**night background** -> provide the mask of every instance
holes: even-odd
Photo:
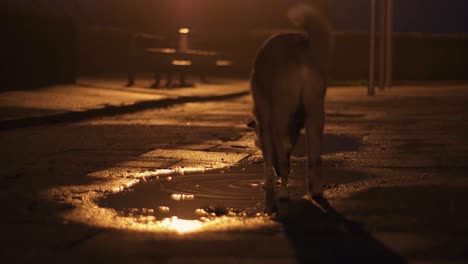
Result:
[[[291,28],[285,14],[288,6],[295,1],[284,0],[266,1],[161,0],[157,1],[146,0],[134,1],[115,0],[89,1],[84,0],[64,1],[45,1],[7,0],[2,10],[7,12],[7,35],[12,34],[11,40],[6,42],[8,49],[4,49],[8,61],[16,61],[7,70],[11,87],[24,87],[53,82],[55,77],[59,82],[73,80],[76,76],[87,75],[124,73],[128,71],[128,60],[131,36],[138,34],[152,34],[152,38],[140,38],[135,45],[137,52],[152,47],[174,47],[178,40],[178,28],[189,27],[191,48],[217,50],[230,56],[234,63],[229,71],[221,72],[214,70],[216,74],[245,77],[249,75],[252,59],[261,43],[272,33]],[[466,47],[467,43],[468,21],[466,14],[468,2],[460,0],[438,1],[409,1],[397,0],[394,5],[395,57],[394,61],[395,79],[404,81],[441,80],[465,80],[468,63]],[[331,78],[338,81],[365,80],[367,76],[368,41],[366,37],[369,25],[369,0],[332,0],[331,13],[337,34],[334,67]],[[47,78],[49,71],[40,73],[45,67],[38,67],[19,58],[30,56],[41,58],[48,57],[47,48],[55,51],[57,60],[55,66],[62,74]],[[148,56],[141,56],[136,67],[141,72],[151,72],[152,63]],[[37,77],[31,79],[29,84],[15,78],[20,68],[24,71],[28,70]],[[345,63],[350,60],[356,64],[351,69]],[[34,37],[42,31],[51,36]],[[55,42],[49,42],[46,38],[56,38]],[[60,63],[66,64],[63,68]]]
[[[320,0],[0,0],[1,31],[0,115],[0,263],[116,263],[199,264],[421,263],[467,263],[468,233],[468,11],[468,0],[328,0],[334,31],[333,59],[314,52],[328,49],[327,35],[304,29],[316,38],[303,38],[289,22],[286,13],[293,4]],[[279,183],[278,173],[267,165],[258,138],[269,128],[273,139],[263,138],[276,158],[289,185]],[[267,41],[273,33],[283,41],[269,51]],[[323,174],[323,184],[308,185],[313,177]],[[277,124],[287,124],[287,129],[277,128]]]
[[[60,16],[71,16],[79,25],[115,27],[159,33],[163,30],[167,30],[167,26],[175,28],[186,26],[199,30],[214,30],[218,33],[230,34],[225,28],[231,30],[238,27],[239,21],[244,27],[267,28],[282,25],[285,7],[295,1],[287,0],[278,0],[270,1],[262,0],[254,1],[240,0],[226,0],[222,1],[210,0],[160,0],[156,1],[146,0],[133,1],[129,0],[103,0],[99,1],[83,0],[64,1],[56,0],[5,0],[8,4],[7,12],[36,12]],[[468,19],[466,15],[468,3],[462,0],[414,0],[410,1],[395,0],[395,32],[457,33],[468,33]],[[331,0],[332,10],[337,30],[344,31],[364,31],[368,30],[369,0]],[[235,19],[241,16],[241,20]]]

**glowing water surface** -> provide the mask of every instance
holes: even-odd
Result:
[[[184,175],[177,175],[169,177],[156,177],[150,180],[143,181],[125,190],[108,195],[98,200],[99,207],[114,210],[120,219],[132,219],[135,225],[156,226],[160,229],[172,230],[181,233],[185,233],[203,230],[217,230],[230,229],[238,230],[258,228],[275,225],[271,218],[264,215],[263,191],[261,187],[261,180],[258,173],[228,173],[215,172]]]

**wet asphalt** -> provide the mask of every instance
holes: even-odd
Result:
[[[303,198],[304,142],[302,137],[294,153],[289,218],[280,220],[263,215],[261,186],[262,162],[260,153],[253,143],[254,133],[246,124],[250,121],[251,100],[248,95],[226,96],[211,100],[179,101],[163,107],[134,108],[116,113],[98,112],[86,117],[54,123],[5,129],[0,132],[2,163],[0,198],[4,206],[1,218],[3,232],[1,253],[8,263],[50,262],[181,263],[406,263],[462,263],[466,261],[467,233],[468,145],[468,86],[418,86],[414,87],[397,87],[381,92],[375,97],[367,97],[365,87],[331,87],[327,95],[324,161],[325,199],[312,201]],[[246,82],[218,86],[226,93],[217,92],[216,96],[238,93],[248,86]]]

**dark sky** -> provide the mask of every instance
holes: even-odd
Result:
[[[6,0],[21,10],[31,10],[72,16],[81,24],[119,27],[136,28],[146,31],[159,31],[163,28],[186,26],[197,28],[208,28],[218,31],[228,30],[238,28],[242,29],[272,27],[280,27],[286,24],[284,17],[287,6],[295,0]],[[395,30],[402,32],[423,32],[446,33],[463,32],[468,33],[468,0],[395,0]],[[367,31],[368,20],[369,0],[329,0],[332,4],[332,8],[335,24],[338,30],[349,31]],[[10,6],[10,10],[14,9]]]
[[[395,27],[396,31],[405,32],[437,32],[446,33],[463,32],[468,33],[468,0],[394,0],[395,6]],[[369,0],[330,0],[333,4],[334,16],[337,27],[349,30],[366,30],[368,23]]]

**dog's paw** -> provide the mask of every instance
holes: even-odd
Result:
[[[323,197],[323,186],[318,184],[309,184],[308,188],[308,192],[311,198],[322,197]]]
[[[273,201],[269,202],[265,202],[265,204],[264,213],[268,215],[272,215],[276,213],[277,213],[278,209],[278,208],[275,202]]]
[[[276,212],[275,194],[274,188],[266,188],[265,190],[264,197],[265,207],[264,211],[265,213],[270,215]]]
[[[278,192],[276,197],[278,201],[289,201],[289,192],[288,188],[280,188],[280,190]]]
[[[289,214],[289,207],[290,201],[289,197],[279,197],[276,201],[276,209],[277,207],[276,215],[276,219],[282,221],[286,220],[288,218]]]
[[[311,196],[312,199],[323,199],[324,197],[323,191],[319,191],[321,192],[312,192],[310,196]]]
[[[289,207],[290,201],[289,192],[288,188],[280,188],[280,189],[277,194],[275,199],[277,210],[276,214],[276,218],[281,221],[287,219],[289,214]]]
[[[251,120],[251,121],[247,123],[247,127],[250,128],[255,129],[257,125],[257,122],[255,120]]]

